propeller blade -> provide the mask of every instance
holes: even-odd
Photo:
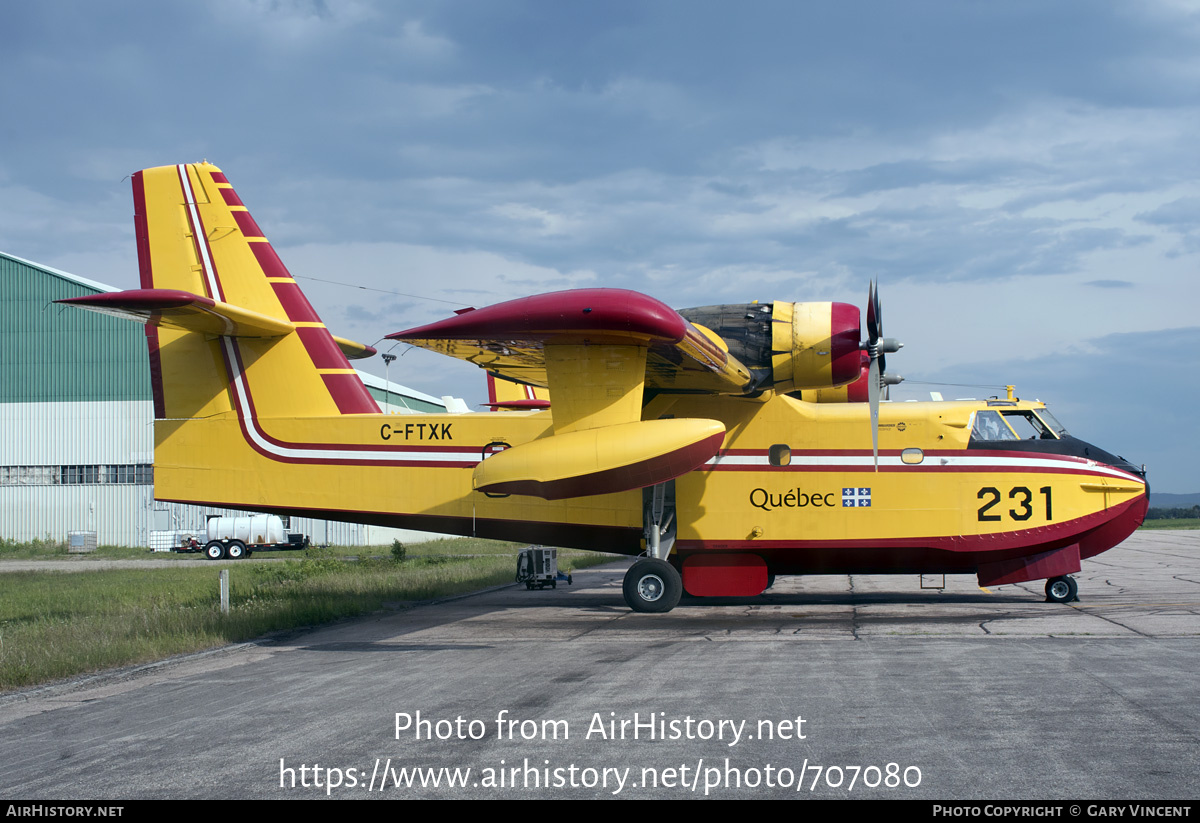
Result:
[[[886,364],[885,353],[898,351],[902,344],[895,339],[882,339],[882,311],[880,294],[874,280],[870,282],[867,309],[867,321],[868,337],[866,347],[869,358],[868,389],[868,400],[870,407],[874,469],[878,473],[878,433],[879,407],[881,395],[888,399],[889,392],[885,389],[886,385],[898,382],[903,378],[890,378],[885,374]]]
[[[874,291],[874,310],[876,326],[876,337],[882,337],[883,333],[882,311],[881,296],[881,292],[877,284]]]
[[[870,363],[868,379],[868,397],[870,408],[872,434],[874,469],[878,473],[878,425],[881,384],[878,358],[873,357]]]
[[[869,342],[874,342],[880,337],[881,331],[881,326],[879,319],[880,307],[876,290],[875,281],[870,281],[869,292],[867,307],[867,320],[868,338]]]

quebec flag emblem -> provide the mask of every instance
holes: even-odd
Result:
[[[871,507],[871,489],[869,488],[842,488],[842,507]]]

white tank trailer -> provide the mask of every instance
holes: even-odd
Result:
[[[275,515],[254,515],[250,516],[224,516],[212,517],[208,519],[203,553],[210,560],[231,559],[241,559],[249,556],[256,551],[289,551],[306,549],[310,542],[306,535],[286,532],[281,519]],[[194,539],[188,547],[182,547],[181,551],[199,551],[199,542]]]

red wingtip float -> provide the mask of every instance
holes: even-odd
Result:
[[[668,612],[685,590],[700,597],[758,595],[775,575],[834,573],[973,573],[986,586],[1047,578],[1048,599],[1070,600],[1080,562],[1118,544],[1140,524],[1148,506],[1145,471],[1069,435],[1041,403],[1016,400],[887,403],[886,356],[901,345],[882,336],[882,309],[872,283],[863,338],[858,308],[844,303],[753,303],[674,310],[652,297],[624,290],[588,289],[539,295],[469,311],[389,337],[478,364],[488,375],[491,413],[383,415],[346,359],[374,354],[373,348],[334,337],[325,327],[222,172],[207,163],[149,169],[133,176],[142,289],[63,301],[147,323],[156,401],[155,492],[161,499],[642,555],[626,575],[624,597],[635,611]]]

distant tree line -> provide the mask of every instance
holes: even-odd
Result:
[[[1174,508],[1158,507],[1151,507],[1146,514],[1146,519],[1150,520],[1163,519],[1200,519],[1200,504],[1186,508],[1178,507]]]

